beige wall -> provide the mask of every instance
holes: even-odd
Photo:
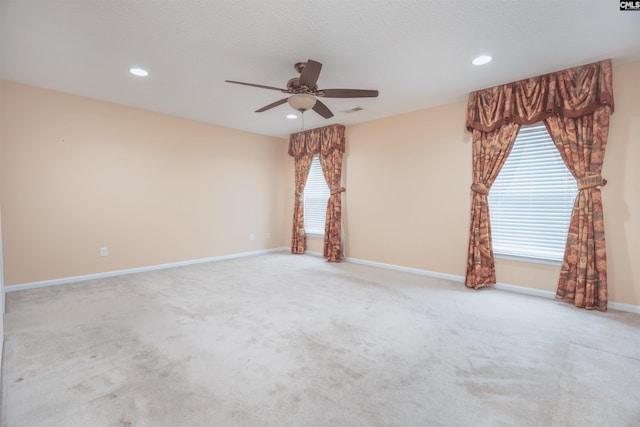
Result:
[[[290,245],[293,192],[293,161],[286,153],[286,143],[281,140],[222,128],[11,83],[2,83],[0,168],[6,280],[7,285]],[[470,136],[463,127],[467,101],[459,102],[347,127],[347,150],[344,167],[344,219],[347,257],[356,258],[461,276],[465,274],[470,202],[471,164]],[[607,237],[610,301],[640,306],[640,169],[631,163],[640,160],[640,62],[614,65],[615,113],[612,117],[604,174],[610,183],[603,189]],[[497,260],[498,282],[544,290],[555,291],[559,266]],[[322,252],[322,239],[309,238],[309,250]],[[111,253],[104,259],[97,255],[100,246],[108,246]],[[256,241],[249,242],[248,233],[255,233]],[[265,232],[271,232],[272,240],[266,241]]]
[[[347,127],[347,149],[344,168],[344,181],[347,191],[344,195],[344,209],[346,240],[346,256],[460,276],[465,275],[470,207],[471,161],[470,135],[464,128],[466,101],[460,102]],[[640,168],[631,164],[640,160],[640,62],[614,66],[615,113],[612,117],[604,174],[609,183],[603,190],[607,238],[610,300],[640,306]],[[498,282],[544,290],[555,291],[560,266],[496,260]],[[310,238],[309,250],[322,251],[321,240]]]
[[[10,285],[258,250],[286,245],[284,232],[285,187],[281,171],[287,167],[285,140],[232,130],[47,90],[0,81],[0,180],[4,250],[5,284]],[[99,247],[109,248],[108,257],[99,257]],[[250,232],[256,236],[254,241],[249,240]]]
[[[457,103],[352,126],[347,129],[347,159],[345,169],[345,230],[347,237],[347,256],[362,259],[452,274],[460,273],[459,267],[465,263],[465,256],[469,214],[468,209],[469,182],[471,178],[470,161],[470,139],[464,128],[465,103]]]
[[[608,255],[610,300],[640,306],[640,128],[640,61],[617,66],[614,62],[614,80],[615,112],[611,119],[607,151],[602,175],[609,181],[603,190],[605,225]]]

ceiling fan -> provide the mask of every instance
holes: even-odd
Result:
[[[271,86],[228,80],[225,82],[281,91],[292,95],[265,106],[254,112],[263,112],[288,102],[293,108],[303,113],[310,109],[327,119],[333,116],[333,114],[326,105],[316,98],[320,97],[337,98],[377,97],[379,92],[375,90],[351,89],[319,89],[316,84],[323,64],[310,59],[308,61],[296,63],[295,68],[300,75],[289,80],[286,89]]]

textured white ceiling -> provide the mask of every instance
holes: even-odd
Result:
[[[323,99],[336,116],[327,121],[311,111],[305,114],[305,129],[335,123],[352,124],[467,98],[469,91],[608,58],[621,62],[640,59],[640,12],[620,12],[618,0],[536,0],[522,1],[488,0],[465,1],[359,0],[0,0],[0,78],[263,134],[281,136],[300,130],[302,121],[284,119],[291,108],[285,104],[263,113],[253,111],[285,96],[279,92],[224,83],[225,78],[285,88],[288,79],[297,75],[292,64],[311,58],[324,64],[318,83],[320,88],[379,89],[380,97],[368,99]],[[484,67],[471,66],[471,59],[480,54],[491,54],[495,60]],[[127,71],[133,65],[148,69],[151,75],[144,79],[132,76]],[[365,110],[350,114],[343,112],[359,105]]]

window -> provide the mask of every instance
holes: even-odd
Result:
[[[304,225],[306,233],[311,234],[324,235],[325,229],[325,223],[328,200],[330,195],[330,190],[326,183],[322,170],[318,156],[314,156],[312,162],[304,191]]]
[[[532,126],[523,126],[520,130],[512,150],[490,191],[489,201],[494,254],[498,257],[509,258],[525,258],[556,262],[562,262],[572,209],[578,192],[576,180],[565,165],[544,125],[540,123]]]

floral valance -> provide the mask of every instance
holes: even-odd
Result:
[[[613,113],[612,65],[611,59],[556,72],[473,92],[469,96],[467,120],[467,129],[470,131],[474,129],[487,132],[497,129],[508,121],[525,125],[534,123],[556,114],[574,118],[590,114],[603,105],[609,105]]]
[[[334,125],[318,128],[296,133],[290,135],[289,148],[288,153],[295,158],[306,155],[312,155],[321,153],[325,155],[335,150],[345,153],[345,126],[337,124]]]

